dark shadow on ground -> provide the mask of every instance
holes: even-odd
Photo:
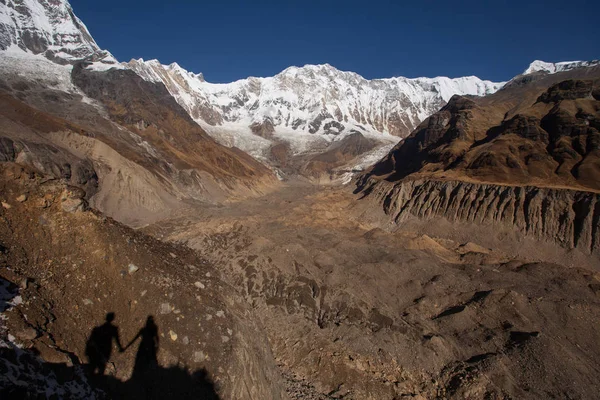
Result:
[[[118,327],[113,322],[116,316],[114,312],[108,312],[106,316],[104,324],[94,327],[86,344],[86,354],[89,364],[90,373],[101,376],[104,374],[112,353],[113,341],[116,343],[121,353],[125,350],[121,344]]]
[[[10,307],[10,302],[18,293],[18,287],[14,283],[0,277],[0,312],[4,312],[6,310]],[[0,244],[0,251],[2,251],[3,246]]]
[[[74,398],[79,399],[194,399],[219,400],[216,389],[205,369],[193,371],[180,366],[162,367],[158,364],[157,358],[159,339],[158,328],[152,316],[148,316],[146,324],[124,349],[121,345],[117,326],[112,322],[116,319],[114,313],[107,313],[105,322],[92,330],[86,346],[86,355],[90,364],[78,364],[75,356],[71,357],[73,365],[46,362],[40,358],[36,350],[25,350],[17,347],[0,336],[0,340],[6,347],[0,347],[0,399]],[[103,373],[110,358],[114,341],[121,352],[136,342],[141,337],[131,378],[124,382]],[[0,296],[0,309],[7,308],[16,288],[12,283],[0,279],[0,288],[6,296]]]
[[[141,375],[134,376],[130,380],[123,382],[111,376],[89,376],[86,372],[88,366],[80,364],[71,366],[63,363],[50,363],[43,361],[34,351],[12,348],[0,348],[0,399],[74,398],[79,399],[97,398],[98,399],[196,399],[219,400],[216,390],[205,369],[193,371],[177,366],[165,368],[159,366]]]

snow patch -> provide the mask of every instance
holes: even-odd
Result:
[[[584,61],[575,61],[559,62],[555,63],[536,60],[535,59],[523,73],[523,75],[531,74],[537,72],[542,72],[550,74],[567,71],[578,68],[589,67],[600,65],[600,60]]]

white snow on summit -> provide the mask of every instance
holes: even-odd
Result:
[[[535,60],[529,66],[523,73],[523,75],[531,74],[537,72],[543,72],[551,74],[567,71],[577,68],[586,67],[590,67],[600,65],[600,60],[586,61],[574,61],[560,62],[554,63]]]
[[[35,54],[42,54],[50,60],[60,63],[67,63],[93,57],[97,60],[102,59],[106,62],[116,63],[114,57],[109,53],[100,49],[81,20],[76,17],[69,2],[65,0],[9,0],[0,2],[0,50],[6,50],[16,45],[23,51]]]
[[[163,65],[157,60],[145,61],[141,59],[129,61],[128,66],[145,79],[154,82],[162,82],[176,99],[198,123],[224,127],[230,124],[244,124],[248,126],[267,123],[275,128],[279,127],[321,135],[344,135],[353,131],[378,133],[404,137],[424,119],[445,104],[454,94],[471,95],[484,95],[493,93],[505,84],[480,80],[477,76],[452,79],[446,77],[409,79],[403,77],[368,80],[355,73],[340,71],[330,65],[307,65],[303,67],[290,67],[273,77],[259,78],[252,77],[227,84],[214,84],[205,81],[202,75],[188,72],[176,64]]]

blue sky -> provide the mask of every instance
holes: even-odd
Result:
[[[202,1],[182,0],[170,2],[154,0],[70,0],[75,12],[85,23],[100,46],[110,51],[122,62],[132,58],[157,59],[166,64],[176,62],[190,71],[203,73],[209,82],[228,82],[250,76],[271,76],[292,65],[329,63],[339,69],[357,72],[369,79],[396,76],[456,76],[474,75],[496,81],[506,80],[521,72],[535,59],[550,61],[588,60],[600,58],[600,1],[571,0],[567,1],[416,1],[412,2],[375,0],[363,1],[346,0],[264,1]]]

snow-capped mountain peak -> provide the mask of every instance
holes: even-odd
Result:
[[[331,135],[354,132],[388,134],[401,137],[406,135],[425,118],[444,104],[455,94],[470,95],[485,95],[497,91],[504,84],[485,81],[473,76],[453,79],[444,77],[412,79],[401,77],[368,80],[356,73],[341,71],[328,64],[287,68],[273,77],[257,78],[252,77],[227,84],[215,84],[207,82],[200,76],[173,65],[165,66],[156,61],[133,60],[126,64],[146,80],[164,83],[179,102],[199,123],[212,126],[225,126],[229,124],[244,124],[248,126],[268,120],[273,126],[298,131]]]
[[[536,60],[535,59],[523,73],[523,75],[531,74],[536,72],[540,72],[552,74],[554,73],[568,71],[577,68],[586,67],[590,67],[600,65],[600,60],[584,61],[573,61],[559,62],[555,63]]]
[[[101,50],[92,37],[84,23],[75,15],[69,2],[65,0],[9,0],[0,2],[0,50],[6,50],[12,47],[18,47],[23,51],[35,54],[43,54],[46,58],[59,63],[70,63],[84,59],[89,59],[95,61],[100,60],[111,63],[117,63],[110,53]]]

